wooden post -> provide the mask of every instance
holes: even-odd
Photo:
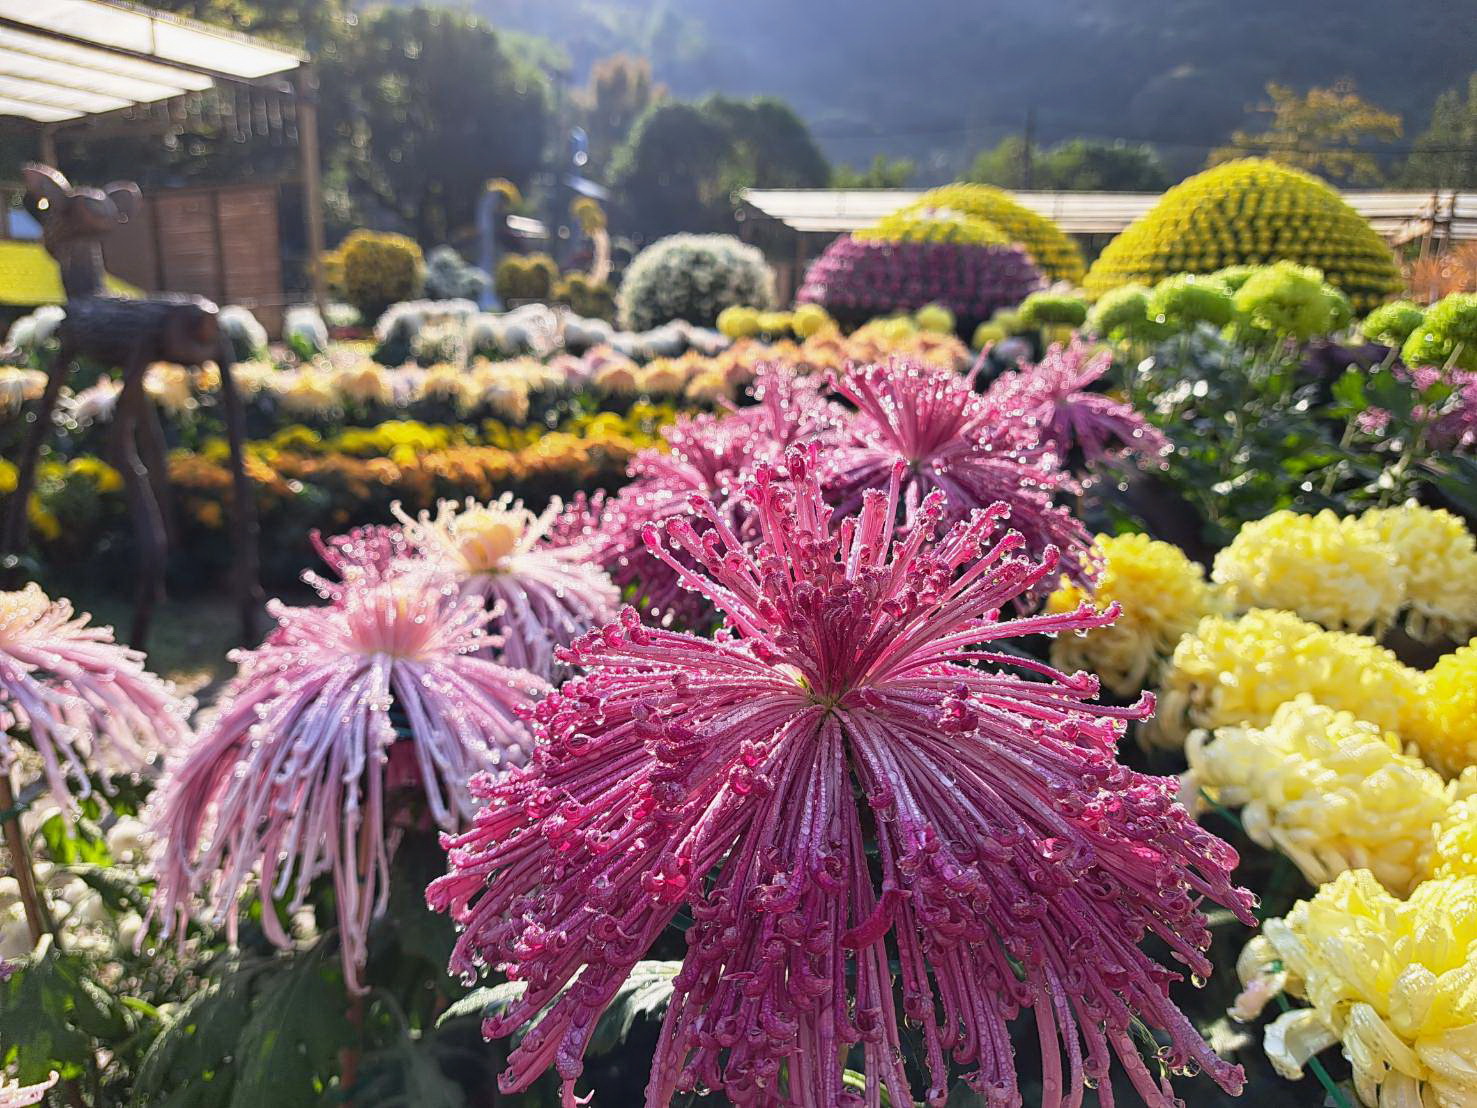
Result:
[[[54,129],[51,125],[44,125],[41,129],[39,136],[39,160],[45,165],[59,168]]]
[[[318,132],[316,88],[310,65],[305,62],[296,72],[296,105],[298,125],[298,137],[304,193],[303,199],[307,229],[307,241],[309,256],[309,271],[314,301],[320,313],[326,311],[327,293],[322,257],[325,247],[320,154]]]

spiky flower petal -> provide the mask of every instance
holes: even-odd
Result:
[[[448,573],[458,582],[464,595],[476,595],[494,609],[494,627],[503,635],[500,658],[507,664],[552,680],[556,671],[555,651],[614,616],[620,594],[607,574],[592,562],[594,549],[585,543],[554,543],[548,539],[549,528],[564,510],[561,501],[553,500],[542,515],[536,516],[508,494],[485,506],[468,497],[464,505],[440,500],[435,516],[426,511],[413,518],[394,505],[413,555],[400,564],[402,571],[430,570],[434,573]]]
[[[944,492],[951,522],[969,517],[970,513],[1001,501],[1009,507],[1011,524],[1025,539],[1027,552],[1039,557],[1049,546],[1059,549],[1064,571],[1072,581],[1086,585],[1093,578],[1088,532],[1065,508],[1053,504],[1055,494],[1072,486],[1059,457],[1043,439],[1039,427],[1019,409],[1003,407],[976,394],[969,379],[919,363],[896,360],[888,364],[856,368],[833,384],[839,394],[856,406],[860,415],[851,423],[852,441],[831,453],[828,492],[842,512],[856,512],[867,489],[884,489],[897,464],[904,465],[903,505],[911,515],[930,491]]]
[[[1168,439],[1129,404],[1089,389],[1111,368],[1112,354],[1105,350],[1093,356],[1087,346],[1075,340],[1067,346],[1053,345],[1040,363],[1000,374],[984,396],[1005,410],[1018,410],[1041,425],[1045,442],[1064,460],[1078,455],[1087,466],[1100,464],[1120,454],[1138,454],[1149,460],[1158,460],[1171,448]]]
[[[143,668],[144,654],[115,642],[110,628],[89,626],[89,616],[76,616],[68,600],[51,600],[34,582],[19,591],[0,592],[0,766],[8,767],[14,757],[14,736],[23,733],[40,756],[49,788],[58,799],[90,793],[89,768],[132,771],[187,740],[193,701],[176,695],[172,687]]]
[[[346,977],[357,988],[370,920],[386,906],[391,849],[390,816],[409,798],[391,795],[399,781],[413,784],[413,797],[442,828],[453,829],[474,810],[464,782],[478,771],[494,771],[525,758],[530,741],[519,716],[547,688],[537,678],[475,656],[489,644],[484,627],[490,615],[475,597],[458,598],[450,585],[404,577],[372,584],[351,580],[336,604],[320,608],[270,607],[279,627],[261,648],[232,655],[241,667],[210,726],[170,770],[151,818],[160,846],[154,863],[159,885],[153,908],[166,929],[183,925],[195,896],[204,897],[234,937],[241,892],[256,873],[265,931],[275,943],[288,944],[271,902],[290,893],[293,910],[304,902],[315,879],[326,872],[333,878]]]
[[[1051,664],[1062,670],[1088,669],[1098,674],[1106,687],[1121,696],[1134,696],[1151,680],[1184,634],[1194,629],[1200,619],[1217,608],[1216,596],[1206,582],[1203,570],[1174,546],[1136,533],[1118,536],[1098,535],[1093,546],[1103,569],[1091,593],[1065,579],[1047,599],[1048,612],[1071,611],[1091,596],[1101,606],[1116,602],[1122,613],[1114,623],[1077,634],[1057,636],[1051,644]]]
[[[1169,1067],[1202,1066],[1228,1090],[1241,1087],[1241,1071],[1217,1058],[1167,996],[1176,974],[1152,961],[1136,944],[1151,931],[1195,974],[1209,974],[1209,932],[1197,905],[1207,895],[1249,919],[1250,897],[1229,882],[1236,853],[1196,825],[1174,799],[1174,781],[1132,773],[1113,757],[1126,720],[1148,714],[1150,701],[1119,709],[1093,703],[1098,682],[1000,652],[1001,639],[1098,627],[1117,613],[1075,612],[1002,620],[999,609],[1057,573],[1055,553],[1031,561],[1017,533],[994,539],[1003,506],[974,514],[937,537],[946,509],[939,492],[920,501],[905,539],[893,536],[904,473],[862,496],[861,512],[838,522],[823,495],[813,452],[790,451],[784,476],[763,466],[746,492],[758,535],[747,543],[731,530],[722,508],[695,500],[704,532],[682,517],[645,531],[652,552],[725,614],[728,628],[716,640],[641,626],[633,610],[568,652],[587,671],[538,707],[534,765],[475,787],[486,805],[470,832],[447,838],[451,873],[431,885],[428,899],[463,925],[452,968],[468,975],[489,964],[528,984],[522,999],[483,1027],[496,1036],[538,1020],[510,1055],[503,1088],[524,1089],[551,1064],[559,1071],[569,1107],[594,1024],[635,964],[684,908],[688,949],[656,1049],[646,1104],[667,1106],[678,1091],[713,1088],[738,1105],[849,1106],[913,1103],[915,1078],[904,1063],[894,985],[921,1044],[918,1060],[930,1106],[946,1100],[952,1059],[992,1106],[1022,1103],[1006,1022],[1032,1008],[1045,1062],[1040,1104],[1079,1103],[1082,1085],[1103,1080],[1115,1053],[1148,1105],[1173,1103],[1129,1039],[1137,1020],[1165,1031]],[[855,1045],[864,1057],[865,1092],[843,1082],[842,1056]]]
[[[54,1070],[46,1081],[36,1084],[24,1086],[11,1082],[0,1074],[0,1108],[21,1108],[42,1103],[46,1094],[59,1081],[59,1076]]]

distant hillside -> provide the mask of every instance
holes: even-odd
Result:
[[[1022,127],[1032,108],[1042,141],[1082,136],[1155,141],[1175,168],[1197,169],[1206,151],[1239,125],[1269,79],[1303,88],[1351,76],[1365,96],[1404,115],[1408,136],[1424,128],[1435,95],[1462,82],[1477,64],[1477,8],[1471,0],[1344,0],[1336,4],[1302,0],[1008,0],[908,0],[746,0],[472,0],[474,9],[497,25],[547,36],[569,52],[579,81],[594,59],[625,49],[651,57],[657,76],[679,95],[772,93],[790,100],[811,123],[831,159],[861,163],[877,152],[914,156],[930,178],[945,178],[964,166],[975,151]]]

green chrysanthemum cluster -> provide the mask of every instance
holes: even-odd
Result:
[[[1324,182],[1308,174],[1261,159],[1246,159],[1207,170],[1170,189],[1155,207],[1115,238],[1093,265],[1085,280],[1086,291],[1094,297],[1131,282],[1151,283],[1176,272],[1209,273],[1228,267],[1284,260],[1315,267],[1361,311],[1367,311],[1401,288],[1400,274],[1391,251],[1368,224]]]
[[[1006,245],[1010,240],[1002,231],[987,221],[950,209],[940,208],[910,207],[888,215],[873,226],[855,232],[853,238],[864,241],[911,242],[938,242],[977,245]]]
[[[984,222],[998,228],[1008,240],[1023,246],[1049,279],[1081,283],[1086,267],[1081,252],[1074,240],[1061,231],[1053,221],[1022,206],[1006,192],[989,186],[970,184],[953,184],[927,191],[914,206],[904,211],[947,209]]]

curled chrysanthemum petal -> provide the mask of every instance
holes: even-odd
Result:
[[[1266,726],[1280,705],[1306,692],[1313,700],[1409,738],[1424,715],[1418,693],[1420,674],[1401,664],[1394,654],[1366,636],[1325,630],[1288,612],[1253,610],[1237,618],[1207,616],[1176,648],[1161,686],[1158,713],[1140,733],[1148,743],[1179,748],[1192,728],[1216,729],[1228,725]]]
[[[261,923],[272,941],[287,944],[271,901],[289,895],[292,910],[304,903],[313,881],[325,872],[333,878],[345,972],[356,989],[370,920],[385,907],[391,850],[389,820],[404,785],[442,828],[454,829],[474,808],[465,783],[470,776],[524,760],[530,743],[520,716],[546,688],[537,678],[476,656],[488,641],[483,628],[490,616],[479,601],[424,579],[400,577],[372,584],[350,582],[335,605],[319,608],[271,607],[279,627],[261,648],[234,656],[241,667],[211,723],[193,747],[172,764],[150,818],[160,845],[153,865],[159,882],[153,909],[167,930],[183,924],[196,897],[206,899],[234,937],[240,894],[254,875],[265,907]]]
[[[1268,1056],[1283,1075],[1296,1080],[1309,1057],[1338,1042],[1352,1065],[1355,1088],[1362,1103],[1370,1108],[1411,1105],[1427,1108],[1466,1108],[1477,1100],[1477,876],[1439,878],[1423,882],[1402,902],[1363,870],[1342,873],[1310,900],[1298,902],[1285,918],[1269,920],[1237,966],[1247,989],[1235,1012],[1251,1018],[1281,988],[1309,1005],[1284,1014],[1267,1027],[1265,1042]]]
[[[1049,546],[1058,549],[1066,577],[1084,585],[1093,578],[1089,536],[1082,524],[1053,500],[1057,493],[1071,487],[1071,479],[1034,418],[1018,409],[994,403],[974,392],[970,380],[921,363],[894,361],[888,364],[855,368],[835,382],[835,391],[858,408],[858,417],[850,423],[851,440],[828,454],[828,495],[844,514],[858,510],[867,490],[884,490],[897,467],[903,470],[902,504],[910,516],[932,490],[944,492],[951,522],[999,502],[1008,505],[1012,527],[1024,537],[1027,551],[1039,558]]]
[[[1442,509],[1432,509],[1413,502],[1394,508],[1364,511],[1359,522],[1389,547],[1405,575],[1405,625],[1408,632],[1421,641],[1448,637],[1464,638],[1477,629],[1477,541],[1460,518]]]
[[[1062,458],[1080,457],[1087,466],[1099,464],[1121,454],[1136,454],[1151,460],[1161,459],[1171,446],[1165,436],[1129,404],[1089,389],[1111,368],[1112,356],[1106,349],[1093,356],[1083,343],[1074,341],[1065,347],[1053,345],[1040,363],[1000,374],[984,396],[1007,411],[1018,411],[1041,425],[1045,441]]]
[[[170,685],[143,669],[143,654],[115,642],[110,628],[89,625],[89,616],[75,616],[69,601],[49,599],[35,583],[15,592],[0,592],[0,766],[8,767],[14,756],[14,736],[24,734],[41,759],[48,786],[59,799],[90,793],[89,769],[133,771],[188,740],[192,700],[178,696]]]
[[[429,571],[448,574],[458,583],[464,595],[477,595],[495,610],[494,627],[501,634],[500,661],[551,680],[556,674],[555,652],[595,626],[613,618],[620,596],[609,576],[593,563],[593,546],[581,541],[550,542],[548,530],[564,509],[557,499],[538,517],[507,495],[486,505],[469,498],[464,504],[442,500],[434,516],[425,511],[413,519],[394,505],[413,555],[397,564],[402,572]]]
[[[1344,712],[1335,712],[1304,695],[1281,706],[1266,727],[1223,727],[1213,734],[1193,732],[1187,744],[1190,787],[1206,789],[1221,805],[1240,808],[1245,831],[1255,842],[1288,855],[1312,884],[1319,885],[1350,869],[1368,869],[1388,888],[1402,896],[1424,878],[1437,826],[1454,800],[1454,787],[1419,759],[1405,753],[1397,736]]]
[[[1173,1103],[1129,1037],[1139,1023],[1163,1030],[1169,1068],[1202,1067],[1227,1089],[1240,1089],[1241,1071],[1219,1059],[1167,997],[1176,973],[1148,958],[1138,941],[1154,933],[1193,974],[1208,975],[1209,930],[1198,906],[1208,896],[1250,921],[1250,896],[1230,883],[1236,853],[1195,824],[1174,798],[1174,781],[1135,774],[1113,757],[1126,721],[1149,713],[1149,700],[1121,709],[1094,703],[1098,682],[1005,653],[998,644],[1016,636],[1090,629],[1114,617],[1091,609],[1002,620],[1000,609],[1060,572],[1054,552],[1032,560],[1018,534],[997,535],[1003,507],[977,512],[938,535],[946,510],[939,493],[923,498],[905,535],[896,532],[902,475],[863,496],[860,512],[839,520],[823,496],[813,451],[790,451],[783,472],[762,466],[745,494],[757,535],[743,540],[714,503],[644,531],[650,552],[724,613],[725,630],[714,640],[642,625],[632,609],[567,652],[585,671],[537,707],[534,763],[500,781],[485,776],[474,785],[485,805],[469,832],[445,838],[451,871],[428,889],[428,899],[463,927],[451,968],[469,974],[493,965],[527,986],[522,998],[483,1027],[492,1036],[533,1024],[510,1054],[502,1087],[521,1090],[552,1065],[572,1105],[585,1051],[602,1010],[680,910],[690,916],[686,953],[656,1049],[645,1103],[659,1108],[684,1091],[719,1090],[734,1104],[812,1106],[915,1102],[942,1105],[955,1064],[993,1105],[1022,1104],[1007,1023],[1030,1008],[1044,1058],[1041,1105],[1079,1104],[1083,1086],[1103,1081],[1115,1055],[1148,1105]],[[842,1076],[847,1048],[859,1049],[866,1089],[849,1089]],[[916,1028],[917,1070],[903,1063],[902,1021]]]
[[[1212,575],[1236,610],[1260,608],[1290,611],[1332,630],[1381,631],[1391,624],[1406,600],[1406,572],[1390,547],[1356,518],[1342,518],[1327,509],[1313,516],[1283,510],[1242,526],[1232,543],[1216,556]]]
[[[21,1108],[42,1103],[47,1093],[59,1081],[59,1076],[54,1070],[47,1080],[40,1083],[24,1086],[0,1076],[0,1108]]]
[[[1206,582],[1203,570],[1173,545],[1136,534],[1096,537],[1094,549],[1103,569],[1090,593],[1066,580],[1047,598],[1047,611],[1066,612],[1092,598],[1101,606],[1117,602],[1122,612],[1115,622],[1078,634],[1060,635],[1052,641],[1052,665],[1064,670],[1088,669],[1098,674],[1106,687],[1121,696],[1133,696],[1155,678],[1160,665],[1173,651],[1181,638],[1217,607],[1216,597]]]

